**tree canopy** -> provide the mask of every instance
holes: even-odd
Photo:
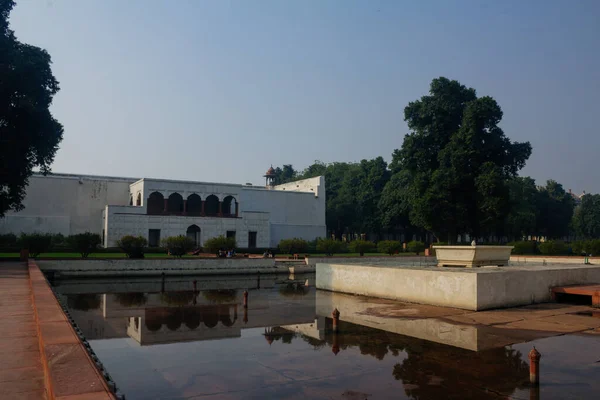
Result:
[[[573,228],[578,236],[587,239],[596,238],[600,238],[600,195],[598,194],[593,195],[589,194],[584,194],[581,199],[581,203],[575,210],[573,218]]]
[[[4,216],[5,212],[11,209],[20,211],[28,180],[36,167],[43,173],[48,173],[63,134],[63,127],[51,114],[49,109],[54,95],[58,92],[59,86],[51,71],[51,57],[45,50],[18,41],[9,26],[8,17],[15,4],[13,0],[0,0],[0,217]]]
[[[394,151],[391,166],[392,171],[403,174],[404,187],[396,189],[405,191],[405,197],[408,204],[410,220],[413,224],[431,231],[437,236],[454,243],[458,234],[467,233],[473,236],[503,232],[505,218],[510,210],[508,179],[514,178],[531,154],[531,144],[511,142],[498,125],[502,117],[501,108],[493,98],[486,96],[477,98],[475,91],[447,78],[439,78],[432,81],[429,94],[409,103],[404,111],[405,119],[411,132],[405,136],[402,148]]]

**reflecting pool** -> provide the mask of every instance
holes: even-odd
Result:
[[[410,305],[317,291],[313,288],[314,275],[243,277],[175,277],[164,280],[147,278],[66,280],[54,282],[55,288],[101,361],[127,399],[479,399],[568,399],[593,398],[600,393],[600,335],[524,336],[520,333],[499,333],[496,328],[450,323],[445,318],[461,311],[427,307],[430,318],[416,318]],[[535,344],[542,352],[541,387],[530,388],[528,352]],[[334,306],[343,313],[337,331],[333,332],[331,314]],[[505,346],[506,337],[513,342],[528,342]],[[244,305],[244,293],[248,290],[247,309]]]

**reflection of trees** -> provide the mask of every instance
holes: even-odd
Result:
[[[189,304],[193,302],[196,296],[196,293],[192,291],[180,291],[178,292],[167,292],[161,293],[161,302],[173,306],[184,306]]]
[[[145,305],[147,301],[147,297],[145,293],[135,292],[131,292],[127,293],[119,293],[115,294],[115,296],[120,305],[124,307],[139,307]]]
[[[300,296],[304,296],[310,292],[309,288],[301,284],[293,283],[281,285],[279,289],[279,293],[283,296],[288,297],[292,297],[292,298]]]
[[[445,397],[449,399],[480,398],[484,399],[499,396],[509,396],[517,388],[525,386],[528,379],[528,364],[522,360],[521,352],[508,348],[499,348],[476,352],[455,348],[434,343],[426,343],[415,349],[407,348],[408,357],[394,366],[393,375],[397,380],[401,380],[405,386],[405,393],[415,399],[428,399]]]
[[[231,303],[236,301],[237,297],[237,291],[232,289],[226,289],[222,290],[207,290],[202,292],[203,297],[207,300],[217,304],[222,303]]]
[[[67,297],[67,304],[70,309],[85,311],[96,309],[100,308],[100,295],[96,294],[68,294]]]
[[[293,339],[296,335],[295,332],[279,327],[275,327],[271,328],[265,328],[265,332],[264,335],[266,340],[270,345],[274,341],[281,341],[286,344],[291,344]]]
[[[396,357],[405,351],[406,357],[395,365],[392,374],[405,385],[405,393],[412,398],[421,400],[440,399],[495,399],[511,395],[515,389],[524,387],[528,381],[528,364],[522,358],[522,354],[516,350],[504,347],[476,352],[414,338],[340,321],[338,334],[331,333],[331,320],[327,318],[325,340],[320,340],[302,335],[302,339],[317,349],[326,345],[341,349],[358,348],[361,354],[369,355],[381,360],[389,354]]]

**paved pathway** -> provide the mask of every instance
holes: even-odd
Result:
[[[0,397],[4,400],[17,399],[21,400],[34,399],[46,399],[44,376],[42,365],[29,281],[28,267],[23,263],[0,262]]]

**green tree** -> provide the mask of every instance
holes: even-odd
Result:
[[[144,254],[147,244],[148,244],[147,239],[141,236],[125,235],[121,239],[117,240],[116,244],[129,258],[134,259],[144,258]]]
[[[577,206],[574,212],[572,224],[577,236],[587,239],[600,238],[600,194],[590,195],[592,194],[586,194],[581,199],[581,204]]]
[[[533,179],[529,177],[518,177],[508,180],[510,208],[506,222],[506,234],[513,239],[520,240],[525,236],[536,233],[536,225],[539,211],[537,206],[538,194],[538,190]]]
[[[185,255],[192,250],[196,248],[196,244],[194,240],[184,235],[180,235],[178,236],[173,236],[165,238],[162,241],[163,247],[167,249],[169,254],[175,257],[180,258]]]
[[[8,23],[9,14],[15,4],[13,0],[0,0],[0,172],[0,218],[9,210],[21,210],[28,180],[36,167],[44,174],[49,173],[55,154],[62,139],[63,127],[51,114],[49,109],[54,95],[58,92],[59,86],[50,69],[51,60],[50,55],[44,50],[18,41]]]
[[[401,251],[402,251],[402,245],[399,241],[387,240],[383,240],[385,241],[381,241],[377,244],[377,248],[379,252],[387,254],[392,255]]]
[[[410,211],[408,197],[408,184],[410,180],[408,176],[403,170],[392,175],[391,179],[388,181],[383,190],[378,204],[382,227],[389,232],[397,230],[406,232],[411,230],[412,226],[410,222],[409,213]]]
[[[80,234],[70,235],[67,240],[68,244],[72,249],[77,251],[81,253],[82,258],[86,258],[98,248],[102,241],[100,236],[101,235],[89,232],[85,232]]]
[[[477,97],[475,90],[443,77],[432,81],[429,94],[409,104],[403,111],[411,133],[406,135],[401,149],[394,151],[391,169],[397,173],[404,173],[406,195],[411,223],[430,231],[438,237],[447,237],[449,243],[455,243],[458,233],[468,233],[473,236],[502,231],[506,216],[510,209],[509,196],[506,180],[515,176],[524,165],[531,153],[531,144],[511,142],[498,125],[502,117],[502,110],[492,97]]]
[[[282,166],[284,168],[276,167],[275,170],[275,176],[273,180],[273,185],[277,185],[290,182],[297,180],[297,173],[294,169],[292,165],[288,164]]]
[[[227,251],[231,249],[235,249],[237,247],[235,238],[232,237],[228,238],[222,235],[221,236],[215,237],[209,239],[204,242],[204,249],[208,251],[209,253],[218,254],[219,250]]]
[[[570,229],[570,224],[572,220],[574,209],[574,200],[571,195],[564,190],[562,185],[553,180],[548,180],[546,186],[539,188],[537,203],[538,210],[537,229],[538,234],[546,237],[550,239],[558,239],[569,235]]]

